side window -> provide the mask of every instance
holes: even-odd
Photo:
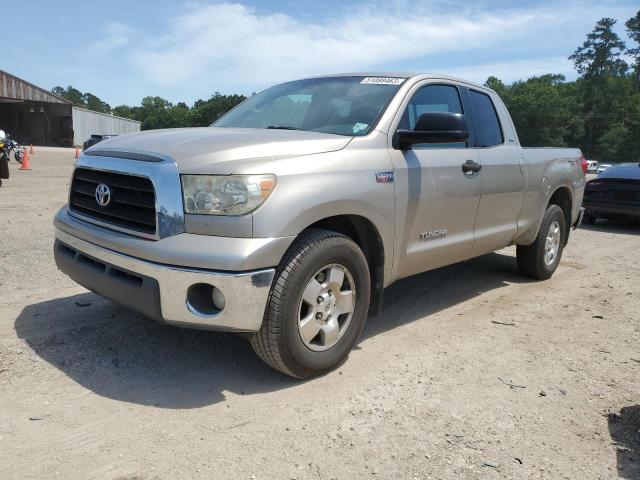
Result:
[[[502,144],[504,141],[502,130],[495,108],[491,99],[488,95],[473,90],[469,90],[471,103],[471,107],[473,110],[474,123],[478,141],[481,147],[489,147]]]
[[[398,128],[408,130],[414,130],[417,120],[423,113],[430,112],[446,112],[463,113],[461,102],[457,88],[453,86],[443,85],[428,85],[418,90],[410,101]]]

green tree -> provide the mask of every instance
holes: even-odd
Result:
[[[601,140],[602,136],[620,120],[625,117],[625,109],[624,102],[626,93],[628,64],[621,58],[625,50],[625,44],[613,30],[617,20],[610,18],[604,18],[597,22],[592,32],[588,34],[584,43],[569,57],[574,63],[576,70],[582,75],[578,83],[580,95],[579,102],[582,106],[581,112],[585,125],[585,134],[582,140],[583,151],[593,158],[605,153],[599,151],[603,144]],[[607,147],[607,152],[612,151]]]
[[[71,86],[65,87],[57,86],[52,89],[52,93],[71,101],[74,106],[84,108],[95,111],[105,113],[110,113],[111,109],[110,105],[91,93],[84,93]]]
[[[112,112],[114,115],[126,118],[137,120],[136,116],[134,115],[134,111],[135,107],[131,107],[126,105],[120,105],[113,108]]]
[[[168,101],[158,96],[149,96],[142,99],[140,108],[136,111],[138,119],[142,122],[141,128],[144,130],[164,128],[167,128],[169,124],[169,112],[173,105]]]
[[[640,161],[640,95],[629,93],[625,103],[625,114],[616,118],[602,134],[598,139],[596,147],[599,157],[608,161],[624,162],[629,161]],[[627,86],[630,92],[631,86],[629,82]]]
[[[627,105],[629,114],[625,124],[626,131],[621,139],[618,139],[620,146],[618,152],[622,161],[636,161],[640,162],[640,93],[635,93],[628,101]]]
[[[208,100],[197,100],[191,108],[184,102],[173,104],[167,100],[157,96],[153,97],[145,97],[142,101],[140,106],[133,107],[125,105],[116,106],[113,110],[114,115],[141,121],[143,130],[163,128],[176,128],[194,126],[207,126],[246,98],[241,95],[223,95],[217,93]]]
[[[525,81],[519,81],[507,86],[496,77],[490,77],[485,84],[498,93],[505,103],[512,116],[521,144],[525,146],[565,146],[570,145],[570,141],[581,135],[583,126],[581,121],[575,114],[577,109],[573,92],[565,88],[565,78],[561,75],[548,74],[538,77],[533,77]]]
[[[74,106],[86,108],[86,102],[85,104],[84,94],[80,91],[71,86],[64,88],[60,86],[57,86],[52,89],[53,93],[68,100],[72,102]]]
[[[166,128],[173,128],[186,127],[190,126],[190,111],[188,106],[182,102],[174,105],[169,101],[158,96],[150,97],[143,98],[140,107],[119,106],[114,109],[114,113],[118,115],[137,120],[142,122],[141,129],[144,130]]]
[[[63,87],[59,86],[54,86],[51,91],[56,95],[61,97],[65,97],[64,96],[66,90]]]
[[[630,39],[636,43],[636,48],[627,48],[627,54],[632,57],[634,61],[633,66],[634,79],[636,83],[636,92],[638,91],[638,87],[640,84],[640,9],[634,17],[628,20],[625,24],[627,33]]]
[[[167,128],[178,128],[187,127],[191,126],[190,119],[191,113],[189,108],[184,102],[180,102],[176,105],[171,107],[169,112],[168,123]]]
[[[90,93],[86,93],[82,96],[87,109],[99,112],[106,113],[111,113],[111,106],[96,96]]]
[[[504,99],[508,92],[508,86],[504,84],[501,80],[494,76],[490,76],[485,83],[485,86],[495,91],[500,97]]]
[[[223,95],[217,92],[207,100],[197,100],[194,104],[191,110],[191,126],[208,126],[237,105],[246,99],[247,97],[243,95]]]
[[[613,30],[617,21],[612,18],[603,18],[597,22],[592,32],[588,34],[586,39],[582,46],[577,48],[575,52],[568,58],[574,62],[576,70],[586,79],[598,78],[605,76],[615,76],[624,75],[628,69],[628,65],[621,57],[625,50],[625,44]]]

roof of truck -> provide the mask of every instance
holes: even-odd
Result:
[[[453,81],[466,84],[478,88],[486,90],[493,90],[483,85],[479,84],[457,77],[443,74],[431,73],[405,72],[392,72],[368,71],[366,72],[358,72],[342,73],[323,75],[308,77],[305,79],[336,77],[375,77],[398,78],[431,79],[436,79]]]

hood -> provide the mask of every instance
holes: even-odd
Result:
[[[259,162],[282,158],[315,154],[339,150],[345,147],[354,138],[330,134],[300,131],[269,129],[239,129],[208,127],[190,128],[154,130],[114,137],[96,144],[91,150],[127,150],[166,155],[174,159],[177,163],[180,173],[208,173],[221,174],[244,173],[271,173],[259,171]],[[251,167],[258,169],[252,172]]]

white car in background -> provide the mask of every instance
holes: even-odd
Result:
[[[598,168],[598,161],[592,160],[587,160],[587,173],[596,173]]]
[[[609,168],[613,167],[612,166],[611,164],[601,164],[597,169],[597,174],[600,174]]]

